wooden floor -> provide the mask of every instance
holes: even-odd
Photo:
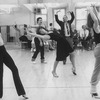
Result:
[[[14,45],[15,46],[9,46],[6,46],[7,50],[11,56],[12,56],[18,68],[21,79],[26,91],[27,95],[29,98],[29,100],[93,100],[93,99],[90,94],[90,82],[91,76],[94,66],[94,64],[95,60],[93,55],[93,51],[83,51],[77,50],[76,53],[76,60],[77,76],[75,76],[73,75],[71,70],[72,66],[70,61],[68,57],[66,65],[62,65],[64,64],[61,62],[59,64],[57,70],[57,72],[59,76],[59,78],[54,78],[51,73],[52,70],[55,57],[55,51],[50,51],[45,53],[45,57],[47,62],[47,64],[41,64],[40,61],[40,56],[39,54],[36,60],[37,63],[35,64],[34,65],[31,61],[32,52],[29,50],[23,50]],[[10,70],[4,65],[4,91],[3,100],[20,100],[17,95]],[[98,94],[100,91],[100,84],[98,84]]]

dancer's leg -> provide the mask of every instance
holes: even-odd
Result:
[[[76,75],[76,71],[75,62],[75,52],[71,52],[73,53],[70,53],[70,60],[72,63],[72,67],[73,65],[72,70],[73,74]]]
[[[58,77],[57,72],[56,74],[56,69],[59,62],[60,61],[57,61],[55,60],[52,73],[54,77]]]

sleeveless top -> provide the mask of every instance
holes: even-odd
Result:
[[[94,29],[93,28],[94,35],[94,39],[96,44],[100,43],[100,33],[96,33]]]

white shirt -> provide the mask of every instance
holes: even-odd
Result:
[[[80,35],[81,37],[86,36],[86,38],[89,34],[89,31],[87,30],[84,31],[83,28],[80,33]]]
[[[4,45],[4,44],[1,33],[0,34],[0,46]]]
[[[68,23],[64,23],[64,24],[65,36],[70,36],[70,34],[68,34],[69,28],[69,27]]]

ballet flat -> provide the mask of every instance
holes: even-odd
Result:
[[[22,95],[22,96],[24,99],[28,99],[28,98],[26,95]]]
[[[72,73],[75,75],[77,75],[75,69],[76,68],[72,68]]]
[[[57,78],[59,77],[56,73],[52,71],[53,76]]]
[[[75,71],[72,71],[74,75],[77,75]]]
[[[91,93],[91,96],[97,99],[100,99],[100,96],[99,98],[98,93]]]

